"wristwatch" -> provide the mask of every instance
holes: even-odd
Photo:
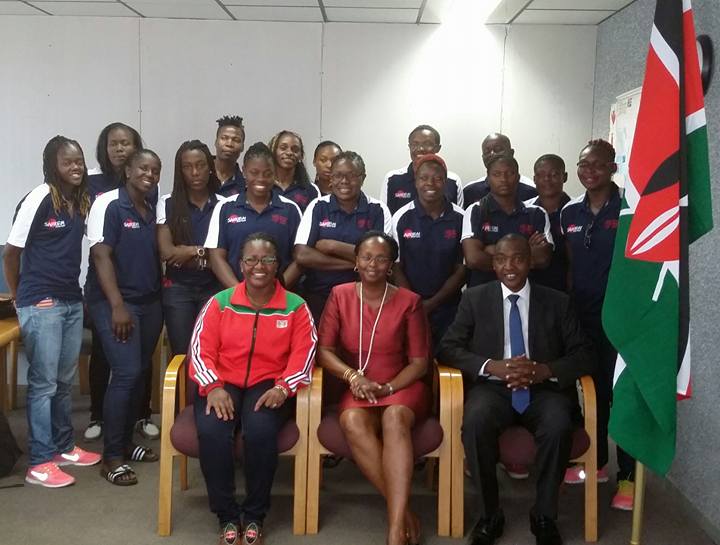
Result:
[[[200,246],[199,245],[196,249],[197,256],[200,258],[204,258],[206,254],[206,250],[204,247]]]

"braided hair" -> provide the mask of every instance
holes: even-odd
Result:
[[[616,153],[615,149],[611,143],[603,139],[591,139],[581,152],[589,148],[595,148],[601,151],[607,155],[609,159],[609,162],[614,163],[615,161]]]
[[[60,150],[67,147],[76,147],[85,158],[82,149],[78,142],[60,135],[57,135],[49,140],[43,151],[43,168],[44,182],[48,184],[54,211],[59,214],[62,209],[71,212],[77,210],[81,216],[87,217],[90,207],[90,200],[87,190],[88,177],[87,166],[84,166],[83,176],[80,185],[73,189],[71,198],[67,199],[63,194],[60,188],[61,179],[58,169],[58,155]]]
[[[305,156],[304,147],[302,139],[297,133],[287,130],[282,130],[274,136],[271,139],[268,145],[272,153],[273,161],[275,161],[275,157],[281,138],[288,135],[297,138],[300,145],[301,156],[294,169],[293,181],[302,187],[308,187],[311,183],[308,173],[303,161]]]
[[[362,157],[357,153],[353,151],[347,150],[343,151],[333,158],[332,165],[333,169],[337,163],[343,160],[346,160],[352,163],[354,168],[359,172],[360,176],[364,177],[366,174],[366,169],[364,161]]]

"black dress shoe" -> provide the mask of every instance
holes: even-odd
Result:
[[[563,542],[556,524],[554,520],[548,517],[542,516],[536,516],[531,513],[530,518],[531,531],[536,537],[536,545],[562,545]]]
[[[471,532],[468,545],[493,545],[497,539],[502,536],[505,520],[502,510],[498,510],[492,517],[484,517],[480,519]]]

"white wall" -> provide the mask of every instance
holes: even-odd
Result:
[[[532,162],[540,153],[559,152],[571,166],[591,132],[595,39],[595,27],[543,26],[483,27],[464,20],[441,25],[275,23],[134,19],[0,16],[0,70],[4,77],[0,92],[0,184],[4,197],[0,203],[0,238],[5,241],[16,202],[42,180],[41,153],[46,140],[59,133],[76,138],[82,143],[89,164],[94,165],[94,146],[101,127],[118,119],[139,128],[147,145],[159,152],[165,165],[160,191],[170,191],[174,152],[181,141],[196,136],[212,145],[216,117],[229,112],[245,116],[248,143],[265,139],[284,127],[302,133],[309,154],[320,139],[329,138],[364,155],[368,169],[366,192],[376,195],[385,171],[408,164],[407,132],[418,123],[430,123],[440,130],[447,164],[466,181],[483,175],[479,144],[488,132],[500,130],[511,136],[523,173],[531,173]],[[577,194],[577,181],[568,191]]]

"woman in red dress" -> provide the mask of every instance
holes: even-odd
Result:
[[[420,297],[411,291],[389,284],[388,278],[398,254],[397,244],[389,235],[376,231],[368,231],[355,245],[356,267],[361,281],[336,286],[332,291],[322,316],[319,331],[318,363],[330,373],[343,379],[349,386],[340,401],[340,422],[358,467],[386,499],[389,525],[387,545],[404,545],[418,542],[419,520],[409,509],[409,494],[414,461],[411,432],[414,423],[426,415],[429,408],[429,393],[425,384],[420,380],[427,372],[430,352],[428,326]]]

